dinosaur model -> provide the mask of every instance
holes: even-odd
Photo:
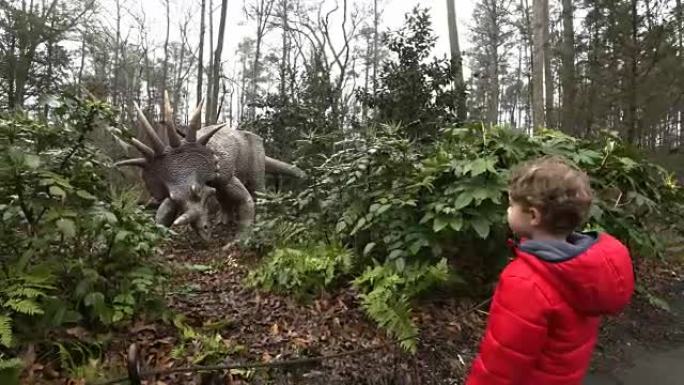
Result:
[[[251,132],[233,129],[222,130],[227,124],[220,124],[201,127],[202,100],[194,112],[184,137],[180,136],[176,129],[168,97],[165,93],[162,124],[158,126],[166,131],[168,144],[163,141],[139,107],[135,105],[139,121],[150,140],[151,147],[134,138],[130,142],[144,157],[118,161],[115,166],[136,166],[142,168],[142,179],[151,196],[160,204],[157,209],[155,221],[165,227],[190,225],[204,241],[210,237],[210,201],[215,198],[220,206],[224,224],[236,208],[238,219],[238,237],[252,225],[255,217],[255,193],[264,189],[265,173],[281,174],[304,179],[305,173],[297,167],[266,156],[262,138]]]

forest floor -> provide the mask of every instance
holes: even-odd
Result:
[[[246,287],[243,282],[251,266],[258,262],[258,256],[221,250],[218,240],[209,246],[194,246],[184,237],[170,246],[164,256],[173,271],[167,301],[174,313],[183,315],[185,324],[192,328],[184,330],[170,323],[138,321],[128,330],[116,332],[107,347],[104,362],[98,365],[105,379],[123,375],[127,347],[132,343],[139,345],[144,368],[166,369],[201,363],[269,362],[333,354],[380,346],[378,349],[301,366],[277,369],[236,370],[221,378],[202,378],[196,373],[189,374],[179,373],[148,378],[144,384],[324,384],[461,384],[478,347],[478,342],[485,325],[487,305],[479,299],[433,298],[417,305],[414,318],[421,330],[416,355],[406,353],[367,318],[359,306],[351,289],[344,289],[304,302],[285,296],[265,293]],[[622,382],[606,382],[604,378],[613,380],[643,355],[644,349],[671,350],[684,344],[684,259],[671,258],[667,261],[641,260],[636,264],[639,287],[648,288],[650,296],[639,292],[628,310],[618,317],[608,319],[604,324],[592,367],[593,374],[587,384],[618,384]],[[661,301],[680,305],[666,311]],[[66,384],[85,384],[83,380],[70,379]],[[59,376],[54,383],[65,384],[65,377]]]

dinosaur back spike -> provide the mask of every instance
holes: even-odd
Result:
[[[134,159],[129,159],[116,162],[113,164],[117,167],[128,166],[134,166],[143,168],[147,166],[148,164],[147,160],[144,158],[132,158]]]
[[[201,123],[201,116],[202,108],[204,103],[204,99],[202,99],[195,110],[189,124],[188,130],[186,136],[186,142],[196,142],[196,132],[200,129]]]
[[[198,139],[197,138],[197,142],[203,145],[206,145],[213,136],[215,134],[221,129],[225,127],[229,123],[222,123],[224,124],[220,124],[213,128],[208,132],[203,135]]]
[[[149,147],[135,138],[134,138],[132,139],[131,140],[131,144],[142,153],[145,158],[149,160],[153,159],[155,156],[155,152]]]
[[[138,115],[140,121],[147,134],[150,138],[153,150],[155,154],[161,154],[164,152],[165,146],[162,140],[158,135],[156,131],[149,122],[143,112],[137,104],[134,105]]]

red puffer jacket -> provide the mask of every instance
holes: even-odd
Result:
[[[614,314],[622,310],[630,301],[634,288],[634,276],[629,250],[615,238],[605,233],[575,233],[565,241],[524,241],[514,247],[516,257],[502,272],[491,307],[486,332],[466,385],[581,385],[587,370],[597,338],[601,315]]]

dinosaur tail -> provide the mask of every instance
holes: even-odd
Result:
[[[280,174],[302,179],[306,177],[306,173],[302,170],[297,167],[270,157],[266,156],[265,159],[265,169],[266,173],[273,174]]]

